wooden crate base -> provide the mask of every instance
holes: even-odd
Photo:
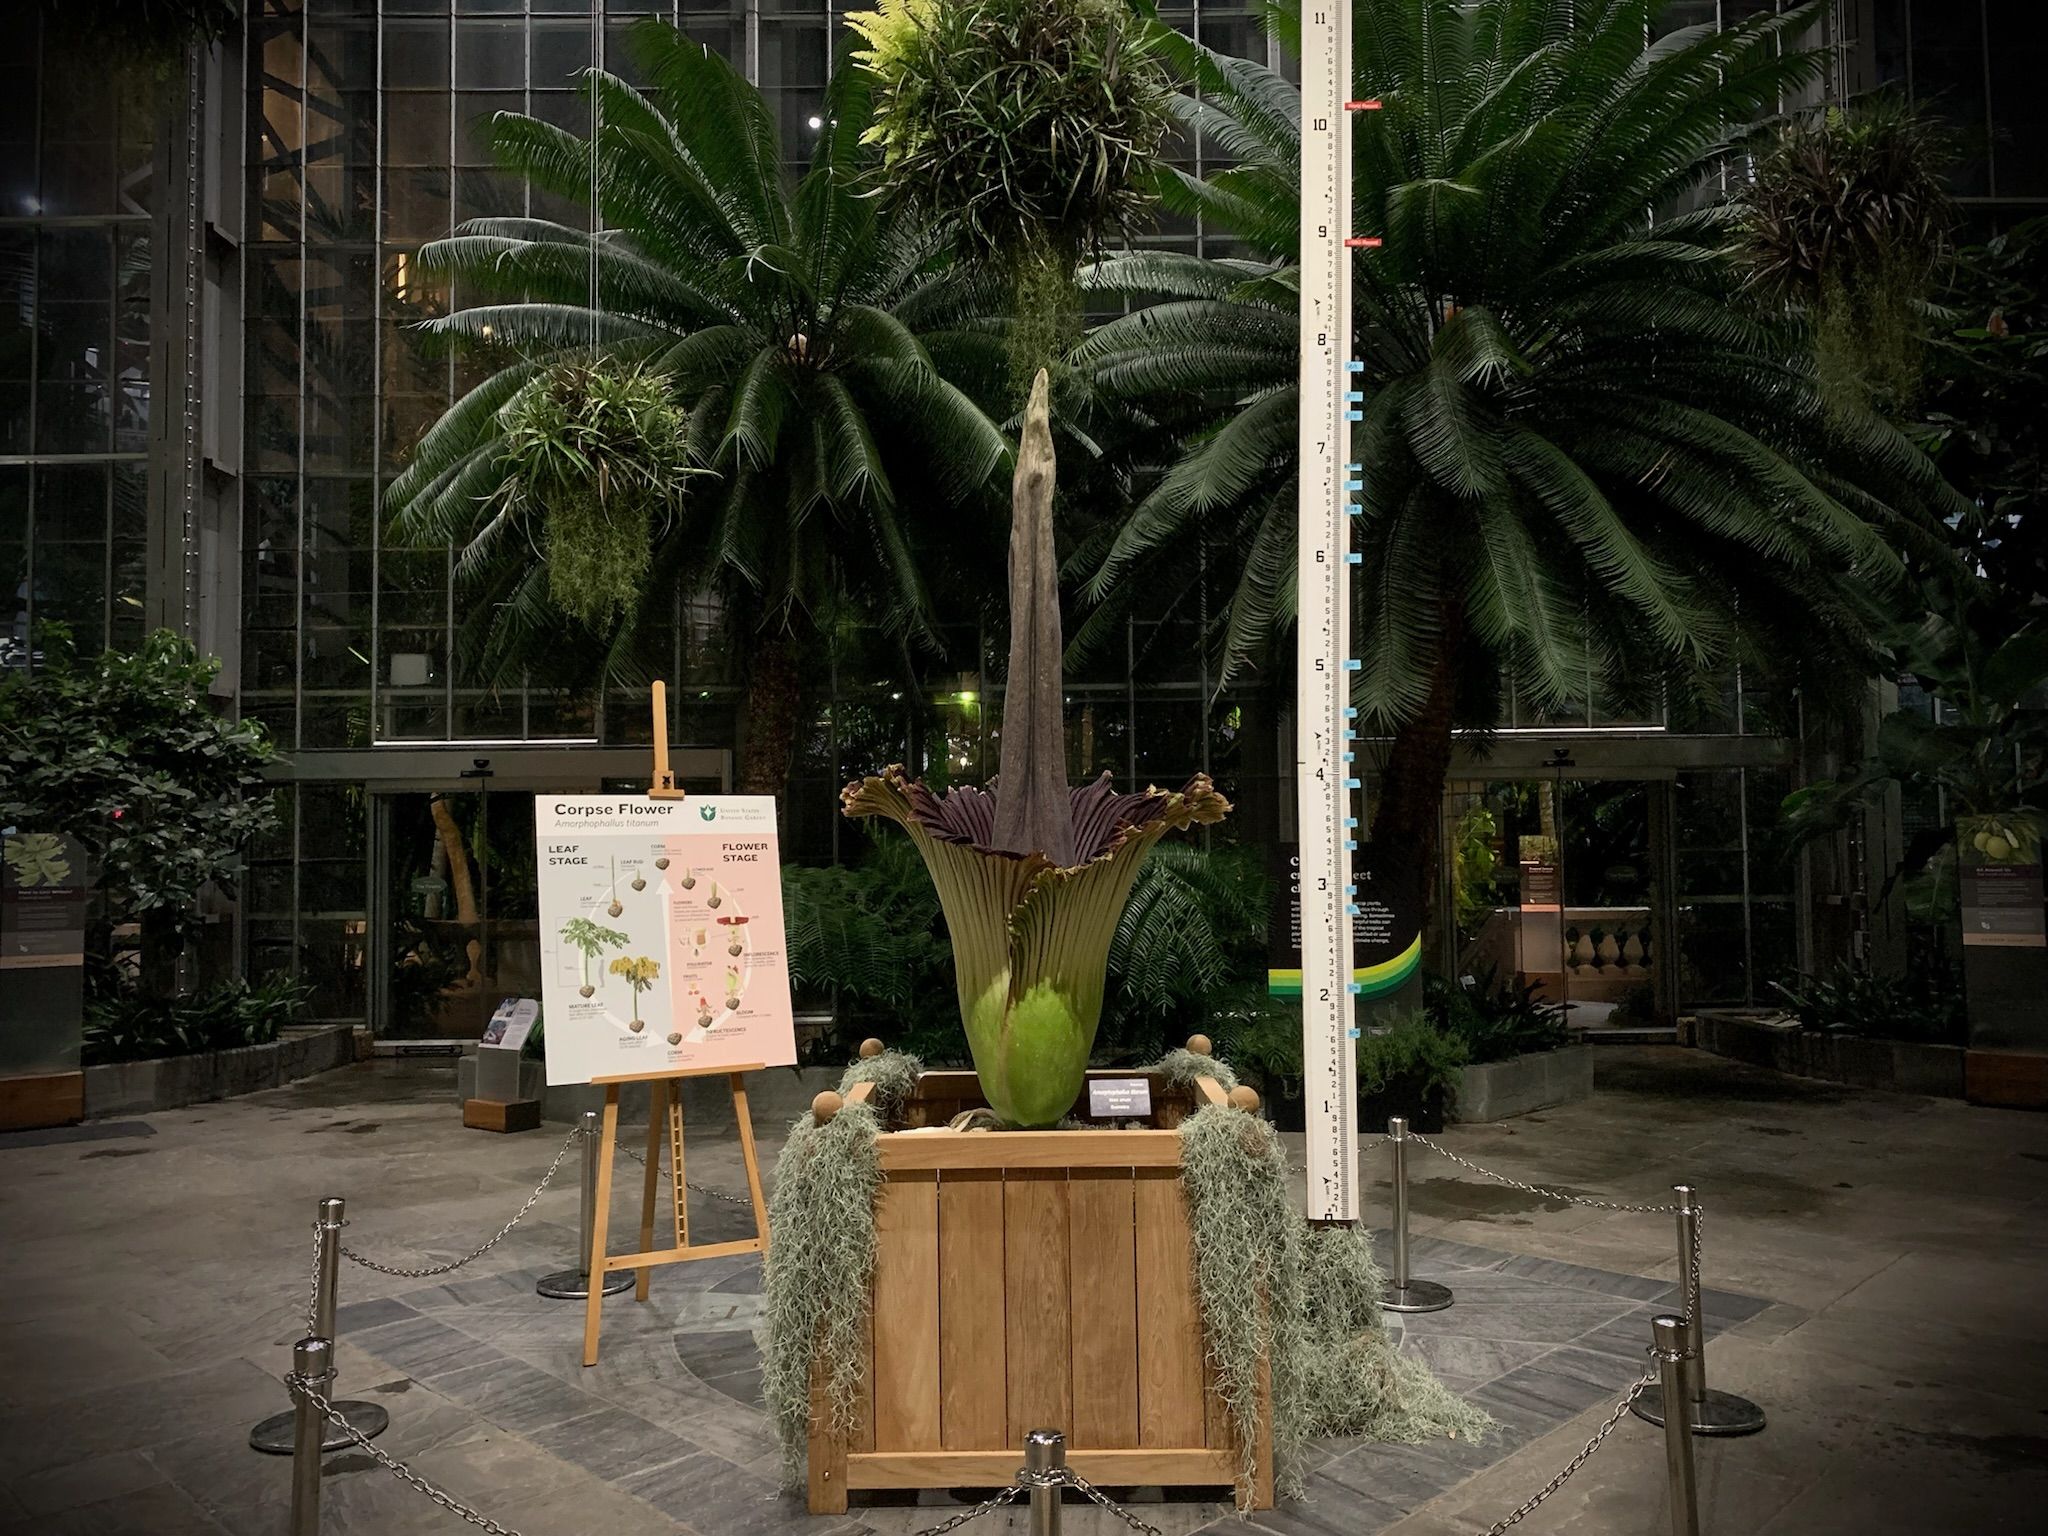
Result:
[[[1197,1102],[1223,1099],[1211,1082],[1186,1095],[1156,1083],[1152,1127],[1041,1132],[958,1131],[936,1128],[977,1096],[971,1074],[933,1073],[903,1109],[910,1129],[885,1132],[877,1145],[884,1183],[877,1202],[872,1337],[850,1429],[834,1434],[821,1382],[814,1389],[807,1492],[812,1513],[841,1513],[851,1490],[997,1489],[1014,1481],[1027,1431],[1053,1428],[1065,1435],[1067,1462],[1089,1481],[1115,1486],[1214,1487],[1227,1498],[1240,1455],[1228,1413],[1206,1369],[1186,1207],[1179,1176],[1178,1120]],[[1248,1508],[1272,1506],[1270,1403],[1267,1399]]]

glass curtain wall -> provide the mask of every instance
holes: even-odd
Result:
[[[669,4],[530,0],[253,0],[248,10],[243,480],[244,712],[267,723],[288,751],[516,742],[638,744],[650,737],[644,690],[584,698],[466,674],[454,639],[464,613],[449,549],[405,547],[390,535],[382,497],[419,437],[488,365],[437,350],[415,327],[472,300],[418,267],[419,248],[472,216],[521,213],[582,225],[588,206],[538,194],[493,169],[479,129],[497,110],[521,110],[580,130],[588,109],[574,92],[575,74],[595,61],[632,79],[624,34],[643,15],[661,16],[742,66],[773,103],[792,169],[806,159],[844,16],[839,6],[778,0]],[[835,792],[847,777],[901,760],[939,776],[977,780],[995,771],[1003,637],[971,624],[948,632],[943,653],[904,661],[876,634],[845,633],[814,663],[784,845],[791,857],[818,860],[849,853]],[[286,832],[255,861],[247,938],[250,972],[292,967],[315,982],[323,1017],[363,1017],[375,800],[363,783],[298,783]],[[1070,691],[1073,771],[1174,782],[1203,767],[1230,781],[1245,732],[1241,701],[1212,702],[1194,614],[1140,619]],[[736,740],[738,688],[713,608],[679,603],[669,678],[675,742],[728,747]],[[1251,0],[1163,8],[1165,18],[1227,52],[1267,52]],[[1146,242],[1222,254],[1229,248],[1192,224],[1168,224]],[[1175,160],[1191,171],[1215,167],[1201,143],[1182,143]]]
[[[142,634],[145,601],[146,461],[149,423],[150,265],[155,87],[146,71],[115,71],[46,34],[43,15],[30,9],[5,31],[9,45],[0,64],[0,595],[0,667],[28,667],[62,633],[81,655],[135,643]]]

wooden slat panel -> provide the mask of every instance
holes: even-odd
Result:
[[[1193,1447],[1205,1444],[1202,1374],[1203,1345],[1193,1281],[1191,1245],[1176,1171],[1140,1170],[1134,1182],[1137,1289],[1144,1302],[1138,1312],[1138,1374],[1141,1447]]]
[[[1058,1170],[1018,1169],[1004,1176],[1004,1270],[1007,1368],[1005,1445],[1020,1447],[1028,1430],[1059,1427],[1072,1424],[1067,1180]],[[1029,1134],[1019,1132],[988,1138],[1008,1141]]]
[[[1216,1390],[1216,1373],[1210,1361],[1205,1356],[1202,1365],[1202,1386],[1204,1417],[1204,1444],[1213,1449],[1234,1449],[1235,1441],[1227,1407]]]
[[[1004,1293],[1004,1189],[1001,1174],[993,1170],[962,1170],[944,1174],[939,1185],[940,1373],[942,1445],[948,1450],[997,1450],[1007,1446]]]
[[[1071,1446],[1104,1449],[1125,1449],[1138,1447],[1137,1312],[1133,1178],[1130,1170],[1076,1170],[1068,1179],[1072,1324],[1073,1427],[1067,1434]]]
[[[928,1174],[887,1176],[877,1203],[875,1293],[883,1301],[875,1310],[874,1367],[874,1434],[877,1447],[889,1450],[934,1450],[940,1447],[939,1398],[939,1300],[936,1178]]]
[[[811,1401],[806,1460],[807,1504],[811,1514],[844,1513],[847,1508],[847,1443],[832,1431],[829,1385],[823,1361],[814,1362],[811,1385]]]
[[[1009,1485],[1016,1476],[1018,1453],[1004,1452],[857,1453],[847,1457],[845,1480],[854,1489],[913,1488],[995,1488]],[[1094,1484],[1116,1486],[1229,1486],[1234,1466],[1228,1453],[1201,1449],[1177,1450],[1135,1450],[1072,1451],[1066,1460],[1073,1469]]]
[[[1001,1133],[936,1131],[886,1135],[877,1141],[881,1165],[886,1172],[979,1167],[1039,1169],[1078,1167],[1179,1169],[1179,1138],[1174,1132],[1146,1130],[1018,1131]]]
[[[872,1452],[875,1448],[874,1403],[874,1323],[871,1311],[865,1327],[860,1356],[867,1361],[869,1367],[855,1391],[854,1404],[854,1420],[846,1441],[848,1451]]]

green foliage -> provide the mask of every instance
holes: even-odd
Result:
[[[1465,1036],[1442,1029],[1420,1009],[1362,1033],[1357,1049],[1359,1093],[1368,1106],[1361,1111],[1361,1123],[1374,1130],[1385,1116],[1402,1115],[1414,1120],[1440,1123],[1456,1100],[1462,1068],[1472,1059]]]
[[[1438,1384],[1420,1362],[1389,1349],[1378,1306],[1384,1281],[1362,1230],[1348,1227],[1312,1232],[1290,1193],[1286,1155],[1271,1126],[1256,1116],[1212,1105],[1181,1124],[1181,1181],[1187,1197],[1206,1354],[1236,1430],[1239,1501],[1247,1494],[1256,1446],[1260,1376],[1270,1370],[1276,1481],[1285,1496],[1300,1497],[1305,1481],[1304,1453],[1311,1439],[1341,1435],[1410,1443],[1442,1435],[1477,1438],[1491,1422]]]
[[[1493,845],[1498,836],[1498,823],[1492,811],[1482,804],[1471,808],[1459,819],[1451,853],[1453,873],[1452,896],[1455,925],[1462,934],[1476,932],[1494,909],[1493,879],[1497,863]]]
[[[1820,376],[1833,398],[1896,409],[1911,401],[1917,390],[1925,331],[1923,312],[1946,257],[1956,210],[1945,179],[1952,155],[1946,131],[1907,101],[1881,95],[1846,106],[1832,105],[1782,126],[1753,159],[1751,175],[1736,197],[1742,218],[1743,255],[1764,295],[1810,317]]]
[[[268,1043],[276,1038],[281,1027],[304,1017],[313,987],[279,973],[255,985],[238,977],[189,998],[135,996],[95,999],[87,1007],[83,1036],[83,1061],[88,1065],[187,1055]]]
[[[1962,989],[1951,967],[1930,965],[1911,968],[1904,977],[1877,975],[1845,963],[1820,976],[1797,975],[1789,982],[1772,982],[1773,989],[1783,998],[1804,1029],[1824,1033],[1924,1043],[1961,1044],[1968,1038]]]
[[[460,639],[468,675],[584,686],[605,678],[631,686],[673,663],[675,595],[714,600],[753,687],[743,784],[780,789],[794,736],[799,681],[787,649],[838,622],[871,621],[898,642],[936,644],[935,583],[970,600],[992,571],[1000,520],[973,516],[1012,450],[992,420],[952,379],[1003,373],[1003,341],[978,324],[982,296],[945,268],[943,235],[864,194],[869,81],[858,68],[835,71],[805,173],[790,186],[770,104],[716,53],[651,19],[633,27],[628,44],[643,87],[601,71],[583,77],[602,122],[595,140],[518,112],[497,114],[490,142],[503,170],[554,197],[585,205],[595,158],[604,228],[599,234],[538,218],[477,219],[421,250],[420,269],[452,282],[471,306],[426,323],[437,340],[476,353],[494,370],[429,429],[389,493],[397,536],[422,546],[457,545],[466,619]],[[568,366],[662,384],[693,467],[713,471],[662,517],[648,519],[647,600],[588,625],[569,616],[503,500],[510,433]],[[612,593],[605,570],[637,563],[638,521],[625,518],[598,545],[608,557],[570,590],[599,603]]]
[[[1171,1040],[1209,1029],[1220,1014],[1241,1005],[1243,989],[1262,981],[1269,908],[1269,887],[1255,850],[1222,846],[1207,850],[1194,842],[1163,841],[1141,867],[1115,931],[1107,963],[1110,982],[1100,1038],[1105,1045],[1134,1047],[1149,1058]]]
[[[893,838],[870,843],[857,865],[818,868],[785,865],[782,874],[787,956],[792,986],[800,996],[831,999],[842,1044],[871,1032],[897,1045],[936,1048],[953,1065],[965,1060],[953,1020],[956,1008],[951,978],[951,953],[944,937],[936,892],[913,848]]]
[[[971,255],[992,259],[1013,273],[1051,257],[1070,274],[1076,254],[1124,233],[1148,199],[1148,181],[1168,127],[1171,81],[1148,43],[1146,24],[1126,0],[882,0],[877,11],[849,13],[848,24],[871,45],[853,55],[875,78],[876,114],[863,139],[883,149],[880,180],[888,195],[956,228]]]
[[[1881,806],[1894,784],[1920,790],[1945,805],[1951,822],[1973,821],[1980,831],[1986,818],[2022,840],[2029,833],[2037,843],[2048,824],[2048,719],[2035,705],[2048,681],[2048,631],[1974,584],[1929,593],[1944,610],[1886,631],[1882,650],[1894,675],[1911,674],[1938,704],[1938,716],[1897,711],[1879,722],[1869,756],[1851,772],[1795,790],[1783,802],[1780,826],[1794,848],[1844,830],[1871,806]],[[1955,846],[1946,826],[1931,841],[1905,850],[1900,870],[1910,878],[1908,901],[1934,918],[1945,917],[1953,901]]]
[[[690,464],[687,419],[664,378],[642,365],[601,360],[560,362],[505,406],[502,468],[506,477],[494,500],[505,515],[524,531],[541,530],[551,601],[561,612],[599,630],[634,613],[642,597],[656,531],[679,511],[687,478],[707,472]]]
[[[2015,608],[2048,602],[2048,217],[2034,219],[1959,253],[1940,303],[1956,324],[1934,338],[1926,353],[1921,430],[1943,472],[1971,504],[1957,528],[1969,560],[2003,602]]]
[[[0,826],[68,834],[86,848],[99,894],[92,939],[103,969],[112,959],[112,925],[139,921],[163,961],[174,955],[206,884],[233,880],[248,841],[277,827],[277,815],[262,772],[276,755],[261,725],[228,719],[210,707],[209,690],[219,664],[201,658],[187,642],[165,630],[148,636],[132,655],[110,651],[88,662],[55,658],[42,670],[0,681]]]
[[[1440,1030],[1463,1041],[1470,1063],[1486,1063],[1559,1048],[1571,1041],[1562,1008],[1537,998],[1537,983],[1517,985],[1512,978],[1501,978],[1494,966],[1484,965],[1455,980],[1430,973],[1424,977],[1425,1013]]]
[[[1740,154],[1753,121],[1822,73],[1826,58],[1800,45],[1820,11],[1815,3],[1643,44],[1653,0],[1356,0],[1354,89],[1386,106],[1355,117],[1356,224],[1386,244],[1355,264],[1354,300],[1365,405],[1349,457],[1364,462],[1357,704],[1445,750],[1460,678],[1499,673],[1527,701],[1645,698],[1736,656],[1769,667],[1796,655],[1817,674],[1860,658],[1866,629],[1842,591],[1896,581],[1903,548],[1946,561],[1938,520],[1965,510],[1912,442],[1875,415],[1830,409],[1799,329],[1746,312],[1729,209],[1668,213]],[[1165,206],[1245,241],[1258,259],[1214,262],[1148,251],[1109,260],[1087,282],[1097,300],[1152,302],[1093,331],[1074,356],[1090,383],[1177,445],[1174,459],[1093,563],[1085,593],[1098,603],[1159,602],[1195,569],[1162,561],[1206,537],[1241,569],[1214,633],[1225,681],[1269,658],[1295,618],[1299,92],[1277,72],[1182,41],[1162,45],[1196,89],[1177,106],[1183,123],[1229,148],[1229,168],[1165,178]]]

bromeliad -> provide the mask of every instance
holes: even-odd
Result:
[[[1038,372],[1025,416],[1014,481],[1010,561],[1011,643],[999,777],[991,790],[964,787],[935,795],[897,765],[848,786],[841,798],[847,816],[886,816],[906,828],[933,878],[953,943],[960,1011],[984,1095],[999,1118],[1016,1127],[1053,1125],[1075,1104],[1101,1013],[1108,952],[1134,878],[1151,847],[1169,831],[1220,821],[1231,807],[1202,774],[1177,791],[1116,792],[1107,773],[1084,787],[1065,783],[1061,633],[1051,515],[1055,463],[1049,424],[1047,375]]]

